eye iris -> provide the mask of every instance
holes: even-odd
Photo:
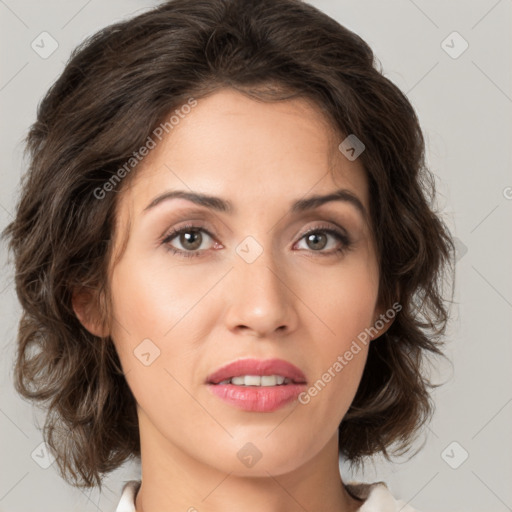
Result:
[[[324,248],[327,242],[326,240],[326,236],[324,234],[314,233],[307,236],[307,242],[313,242],[312,246],[310,245],[311,248],[322,249]],[[320,237],[321,238],[323,237],[324,238],[323,245],[321,242],[318,246],[316,243]]]
[[[180,234],[180,243],[186,248],[192,250],[196,249],[201,246],[202,238],[202,234],[198,231],[190,231]],[[192,246],[188,245],[186,244],[192,244]]]

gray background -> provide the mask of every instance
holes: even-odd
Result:
[[[510,230],[512,208],[511,141],[512,82],[511,71],[511,0],[453,0],[449,2],[418,0],[317,0],[312,3],[364,38],[372,47],[383,66],[384,74],[404,91],[415,108],[425,132],[429,165],[436,175],[439,208],[459,241],[455,300],[448,335],[447,354],[453,364],[439,364],[436,379],[446,383],[434,393],[437,411],[424,440],[424,448],[411,460],[402,459],[392,465],[380,460],[368,465],[364,474],[351,475],[356,480],[385,480],[394,494],[422,511],[512,511],[512,438],[510,431],[512,412],[511,359],[512,293],[510,265],[512,253]],[[1,151],[0,227],[11,219],[23,165],[21,141],[34,118],[37,104],[63,68],[71,50],[87,36],[106,25],[156,5],[148,0],[116,0],[30,1],[0,0],[1,73],[0,77]],[[16,395],[11,382],[17,323],[20,311],[12,284],[12,268],[5,263],[6,250],[2,245],[0,392],[0,511],[114,511],[124,479],[138,478],[140,468],[130,463],[107,478],[104,492],[76,490],[63,482],[52,465],[47,470],[40,466],[45,460],[41,434],[34,423],[43,424],[43,415]],[[44,60],[30,45],[45,30],[59,43],[56,51]],[[470,46],[459,56],[465,40]],[[448,35],[456,30],[463,39]]]

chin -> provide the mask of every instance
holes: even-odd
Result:
[[[237,476],[269,477],[269,475],[276,476],[292,472],[305,463],[314,456],[318,439],[310,439],[309,444],[309,449],[305,449],[308,443],[304,441],[303,436],[297,435],[295,438],[286,431],[283,424],[273,432],[274,425],[271,429],[267,428],[262,432],[255,433],[255,429],[248,428],[244,435],[237,436],[226,444],[217,444],[217,448],[213,453],[208,449],[209,458],[213,455],[213,460],[208,462],[224,472]],[[322,447],[318,447],[319,452]]]

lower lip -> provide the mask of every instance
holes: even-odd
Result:
[[[210,391],[217,396],[229,404],[234,406],[242,410],[253,412],[272,412],[282,407],[295,400],[302,391],[306,388],[306,384],[291,384],[276,386],[239,386],[231,384],[207,384]]]

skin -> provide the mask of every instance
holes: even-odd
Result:
[[[245,412],[227,404],[209,392],[204,380],[212,371],[238,358],[283,358],[301,368],[311,386],[387,308],[377,305],[379,272],[372,231],[360,212],[349,202],[331,201],[312,211],[298,214],[289,213],[292,201],[345,188],[358,197],[368,213],[370,201],[366,174],[360,160],[350,161],[337,149],[344,137],[335,131],[315,104],[300,98],[278,103],[258,102],[228,88],[202,99],[145,159],[123,191],[118,204],[115,253],[122,256],[112,270],[111,284],[114,321],[110,332],[137,405],[141,440],[142,485],[136,499],[136,512],[186,511],[213,512],[238,509],[246,511],[354,511],[362,504],[349,495],[342,484],[338,466],[338,426],[354,398],[366,361],[367,345],[306,406],[295,401],[271,413]],[[143,213],[144,208],[161,192],[176,189],[202,192],[232,201],[237,213],[215,212],[181,198],[165,201]],[[183,251],[201,253],[189,258],[167,251],[162,236],[189,223],[205,228],[198,250],[179,235],[166,244]],[[302,234],[316,226],[345,229],[352,242],[349,250],[334,253],[344,243],[320,229],[317,245]],[[237,254],[236,247],[248,236],[255,238],[263,252],[250,264]],[[257,447],[262,458],[250,468],[242,464],[236,454],[248,441]],[[161,353],[148,367],[133,354],[144,339],[151,339],[150,354]],[[75,312],[90,332],[103,336],[93,318],[75,299]],[[374,339],[390,327],[389,321]]]

